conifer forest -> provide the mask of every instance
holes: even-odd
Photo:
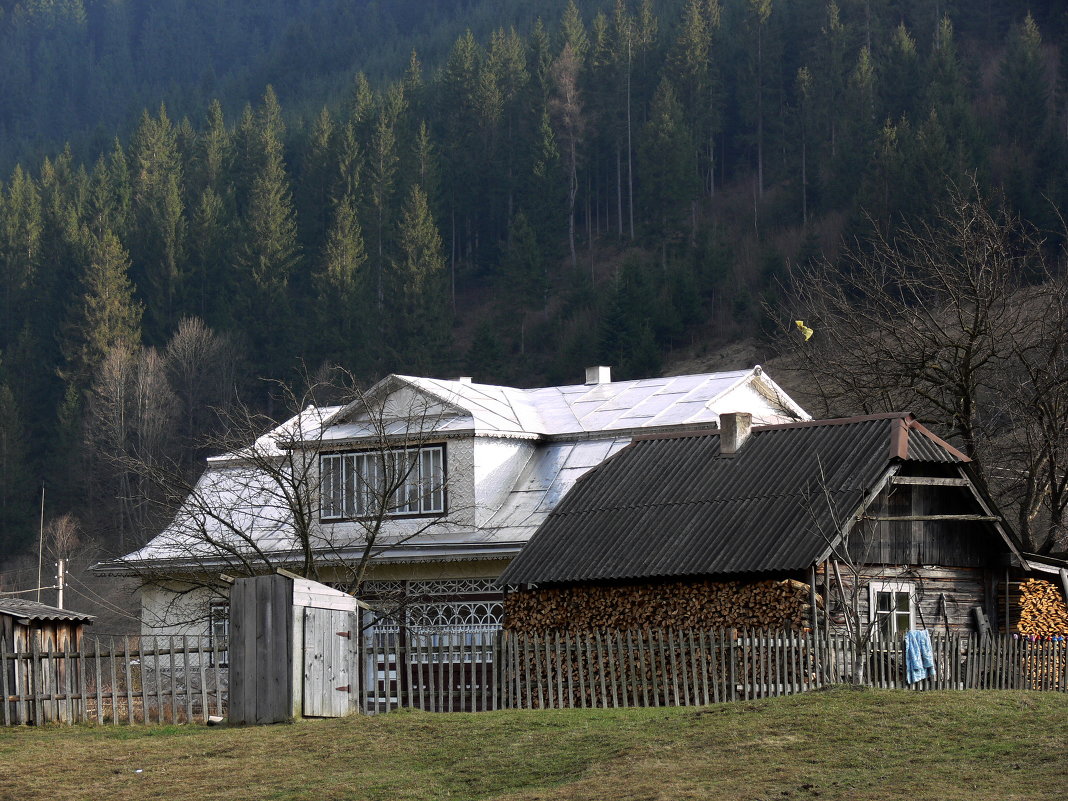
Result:
[[[200,443],[235,397],[275,417],[283,414],[264,379],[297,382],[339,363],[367,384],[389,373],[474,377],[477,382],[531,385],[581,382],[583,366],[605,363],[619,379],[660,374],[675,359],[745,339],[770,342],[790,272],[866,237],[934,219],[956,188],[972,186],[1041,233],[1051,254],[1064,244],[1062,215],[1068,210],[1068,9],[1056,0],[403,0],[0,0],[0,555],[36,550],[43,484],[47,519],[72,514],[86,537],[129,550],[154,533],[153,512],[136,504],[136,476],[112,467],[116,450],[203,463]]]

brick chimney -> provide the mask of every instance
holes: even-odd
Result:
[[[585,384],[588,385],[611,383],[611,366],[593,366],[586,368],[586,377]]]
[[[720,413],[719,418],[720,439],[719,450],[721,456],[733,457],[739,450],[752,431],[752,414],[744,412],[732,412],[730,413]]]

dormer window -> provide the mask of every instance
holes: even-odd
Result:
[[[380,515],[395,517],[427,516],[444,514],[446,505],[445,490],[444,445],[320,455],[321,519],[325,521],[368,518]]]

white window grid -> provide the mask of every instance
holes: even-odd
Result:
[[[914,585],[910,582],[870,582],[869,587],[869,622],[874,626],[874,636],[885,639],[894,639],[915,628],[916,605]],[[881,601],[885,601],[886,609],[880,609]]]
[[[436,445],[411,448],[398,448],[386,452],[366,451],[342,454],[324,454],[320,456],[320,517],[325,520],[355,519],[375,515],[387,484],[387,472],[395,477],[389,483],[398,485],[387,500],[385,512],[387,516],[425,515],[445,513],[445,484],[444,446]]]

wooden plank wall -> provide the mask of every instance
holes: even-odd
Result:
[[[14,653],[0,640],[0,688],[7,703],[0,703],[0,720],[5,726],[57,722],[71,723],[160,724],[206,722],[209,716],[224,717],[227,711],[227,674],[225,645],[205,637],[178,637],[86,637],[78,650],[61,651],[35,649]]]
[[[291,679],[293,654],[292,579],[278,573],[235,580],[231,588],[230,619],[230,722],[239,725],[261,724],[286,721],[291,718],[293,685]]]
[[[934,633],[967,633],[976,631],[975,617],[971,610],[978,605],[989,615],[993,611],[994,599],[990,591],[997,578],[988,569],[969,567],[874,565],[861,569],[860,614],[867,621],[869,614],[869,585],[873,582],[906,583],[913,589],[917,611],[915,623],[918,628],[925,628]],[[829,601],[832,633],[844,634],[844,621],[839,608],[839,599],[834,572],[830,568],[830,591],[826,590],[828,565],[824,562],[817,574],[818,591]],[[843,566],[841,573],[849,595],[850,577]]]

